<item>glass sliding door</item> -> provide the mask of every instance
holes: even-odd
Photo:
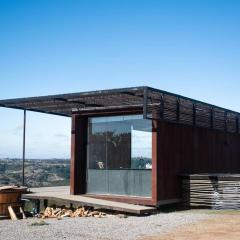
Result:
[[[151,178],[152,156],[152,128],[151,121],[143,119],[143,115],[128,115],[126,116],[101,117],[89,118],[88,127],[88,149],[87,160],[88,164],[87,168],[87,192],[97,194],[127,195],[132,196],[142,196],[151,197]]]

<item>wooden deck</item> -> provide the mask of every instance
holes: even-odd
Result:
[[[31,193],[27,194],[23,194],[22,197],[23,199],[38,200],[53,200],[61,202],[63,204],[76,204],[98,208],[110,210],[113,210],[121,212],[131,213],[140,215],[143,214],[153,212],[156,208],[131,204],[117,202],[93,198],[82,195],[70,195],[69,192],[70,192],[69,187],[44,187],[40,188],[33,188],[31,189]]]

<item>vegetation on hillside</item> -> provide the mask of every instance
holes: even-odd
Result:
[[[27,186],[32,187],[55,186],[60,186],[69,185],[70,171],[70,159],[30,159],[25,161],[25,181]],[[11,185],[9,184],[21,185],[22,177],[22,161],[19,159],[0,159],[0,185]]]

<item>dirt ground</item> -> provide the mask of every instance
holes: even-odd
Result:
[[[240,240],[240,214],[232,214],[230,215],[217,215],[216,217],[193,224],[179,228],[175,229],[175,230],[168,233],[160,236],[156,236],[145,238],[145,240],[202,240]]]

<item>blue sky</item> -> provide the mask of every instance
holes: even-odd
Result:
[[[112,88],[145,85],[166,90],[235,110],[240,111],[239,97],[240,77],[240,0],[202,0],[188,1],[170,0],[164,1],[144,0],[100,0],[80,0],[76,1],[66,0],[34,0],[30,1],[22,0],[0,0],[0,99]],[[28,113],[28,130],[27,157],[64,157],[69,156],[70,126],[70,119]],[[21,135],[22,113],[18,111],[0,109],[0,156],[21,156]]]

